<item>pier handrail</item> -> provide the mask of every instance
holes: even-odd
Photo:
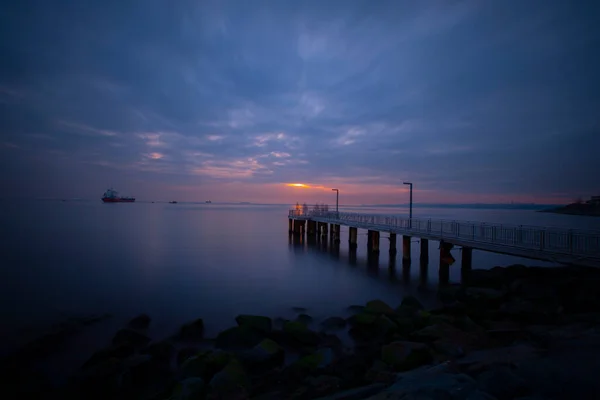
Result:
[[[600,257],[600,231],[507,224],[453,220],[412,218],[382,214],[369,214],[316,210],[305,211],[292,209],[289,213],[289,218],[317,219],[323,222],[357,224],[367,229],[372,228],[376,230],[408,234],[412,232],[423,234],[440,240],[451,239],[502,246],[574,255],[584,257]]]

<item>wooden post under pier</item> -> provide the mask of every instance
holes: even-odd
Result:
[[[429,241],[430,240],[421,238],[420,241],[420,264],[428,264],[429,262]]]
[[[403,262],[406,263],[410,263],[411,259],[411,236],[403,235],[402,239],[403,241],[402,253]]]
[[[393,256],[395,259],[395,257],[397,253],[397,235],[394,233],[390,233],[389,239],[390,243],[389,252],[390,256],[390,260]]]
[[[379,253],[379,247],[380,235],[379,231],[369,230],[368,231],[368,239],[367,248],[369,253]]]
[[[357,247],[357,243],[358,229],[354,227],[350,227],[349,230],[349,248],[351,252],[352,252],[356,251]]]

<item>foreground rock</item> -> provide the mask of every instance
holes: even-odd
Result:
[[[219,333],[215,339],[204,338],[204,320],[199,319],[185,325],[171,339],[154,342],[142,332],[150,322],[149,317],[140,316],[118,331],[109,345],[91,356],[59,398],[165,399],[442,399],[587,398],[600,398],[600,385],[594,373],[600,368],[600,314],[597,289],[598,272],[579,269],[536,269],[514,266],[486,271],[474,270],[464,285],[443,286],[438,293],[443,306],[427,311],[415,297],[405,297],[398,305],[376,300],[352,308],[354,315],[347,319],[333,317],[317,323],[321,331],[313,331],[310,316],[299,314],[294,321],[283,320],[275,326],[270,318],[256,315],[239,315],[234,326]],[[54,395],[51,387],[39,385],[34,399]],[[352,342],[345,343],[331,331],[347,329]],[[208,343],[214,346],[202,349]]]

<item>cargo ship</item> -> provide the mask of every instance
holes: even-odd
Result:
[[[112,189],[107,189],[102,198],[102,201],[106,203],[112,203],[125,202],[129,203],[135,201],[135,198],[131,197],[124,196],[120,196],[118,192],[111,188]]]

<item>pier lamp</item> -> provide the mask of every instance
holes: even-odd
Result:
[[[410,189],[410,193],[409,212],[409,218],[412,219],[412,215],[413,197],[413,183],[411,182],[403,182],[405,185],[409,185]]]
[[[336,192],[336,213],[338,213],[339,199],[339,189],[334,188],[334,189],[331,190]]]

